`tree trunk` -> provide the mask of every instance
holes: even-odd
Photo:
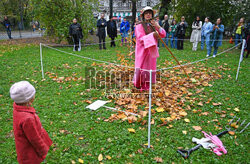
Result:
[[[159,16],[162,21],[164,19],[164,15],[168,14],[168,10],[171,2],[171,0],[161,0],[160,14],[159,15]]]
[[[110,12],[110,16],[113,16],[113,0],[109,0]]]
[[[136,10],[137,12],[136,5],[136,0],[131,0],[132,2],[132,21],[134,24],[136,17]]]

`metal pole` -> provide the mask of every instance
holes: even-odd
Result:
[[[244,50],[246,42],[245,38],[244,40],[243,38],[243,42],[240,56],[239,63],[236,76],[236,80],[238,80],[239,71],[240,69],[240,65],[243,59]]]
[[[23,16],[23,7],[22,0],[19,0],[20,16],[21,26],[22,30],[24,30]]]
[[[41,65],[42,75],[42,79],[44,79],[44,73],[43,66],[42,53],[42,43],[40,43],[40,55]]]
[[[151,127],[151,101],[152,87],[152,70],[150,70],[150,79],[149,94],[149,109],[148,124],[148,148],[150,148],[150,141]]]

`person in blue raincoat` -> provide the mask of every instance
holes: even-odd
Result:
[[[217,57],[216,56],[218,50],[218,47],[222,46],[222,42],[224,30],[224,25],[221,24],[221,18],[218,18],[215,25],[213,25],[211,37],[211,50],[213,46],[214,48],[213,57]]]
[[[210,37],[213,25],[212,24],[210,21],[210,19],[211,18],[207,17],[205,18],[205,22],[202,27],[202,34],[204,38],[206,43],[207,53],[207,57],[210,56],[211,52],[211,48]]]
[[[122,46],[123,44],[124,39],[125,39],[125,43],[127,43],[128,33],[128,32],[130,29],[130,24],[126,19],[125,17],[123,20],[123,21],[120,26],[120,31],[122,38]]]

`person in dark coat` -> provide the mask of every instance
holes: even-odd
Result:
[[[104,12],[103,14],[102,12],[101,17],[97,22],[98,33],[97,35],[99,38],[99,48],[101,51],[102,47],[102,43],[103,45],[103,49],[106,49],[105,43],[106,31],[107,22],[106,21],[104,18]]]
[[[107,23],[107,32],[109,36],[111,39],[111,47],[114,46],[115,48],[116,45],[114,40],[116,36],[117,38],[117,28],[116,21],[112,19],[114,18],[111,16],[110,15],[110,19]]]
[[[9,39],[13,39],[11,36],[11,27],[10,29],[11,24],[6,15],[4,18],[4,21],[2,23],[3,25],[6,29],[7,34],[9,38]]]
[[[166,37],[164,39],[167,46],[168,46],[168,42],[169,38],[168,40],[169,34],[169,28],[170,26],[168,20],[168,15],[166,15],[165,14],[164,19],[162,22],[162,26],[166,32]],[[162,46],[164,47],[163,43]]]
[[[73,39],[74,44],[74,48],[73,51],[80,51],[81,49],[81,44],[80,39],[82,39],[83,38],[82,29],[79,23],[78,24],[76,18],[74,18],[73,21],[74,22],[70,25],[69,30],[69,34]]]
[[[179,50],[183,50],[183,44],[186,31],[186,30],[188,26],[187,22],[185,21],[185,17],[183,16],[181,17],[181,21],[177,26],[177,39],[178,37],[177,45],[177,49]]]

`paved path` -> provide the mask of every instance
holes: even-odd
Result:
[[[20,35],[19,31],[12,31],[12,37],[13,39],[26,38],[31,38],[40,37],[43,35],[38,31],[33,32],[31,31],[21,31],[21,38]],[[7,33],[4,31],[0,31],[0,40],[2,40],[9,39]]]

